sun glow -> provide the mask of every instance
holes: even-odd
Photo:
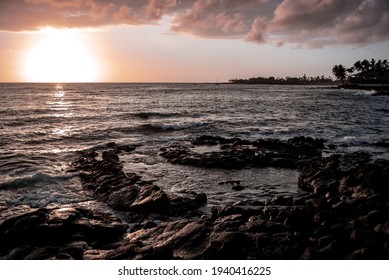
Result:
[[[32,82],[94,82],[99,80],[99,70],[98,63],[93,55],[91,47],[87,43],[82,35],[77,31],[53,29],[48,29],[43,32],[43,37],[28,51],[24,61],[24,74],[27,81]]]

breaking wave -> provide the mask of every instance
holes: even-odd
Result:
[[[142,119],[157,118],[167,118],[176,117],[180,115],[181,114],[175,113],[171,113],[153,112],[140,112],[134,114],[134,117]]]
[[[195,122],[191,123],[176,123],[170,124],[156,123],[152,123],[141,125],[141,129],[147,131],[155,132],[174,131],[184,130],[187,129],[199,127],[204,125],[204,123],[198,122]]]
[[[42,185],[57,185],[61,183],[59,182],[78,176],[78,173],[65,174],[65,175],[52,176],[42,172],[39,172],[32,175],[21,177],[14,179],[9,179],[2,183],[0,183],[0,189],[13,189],[31,187]]]

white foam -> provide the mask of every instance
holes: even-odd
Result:
[[[169,130],[180,130],[192,128],[197,127],[202,125],[204,124],[199,122],[189,123],[181,122],[179,123],[166,124],[160,123],[155,123],[151,124],[151,126],[156,128],[164,130],[164,131]]]
[[[343,136],[342,142],[346,143],[347,144],[355,144],[357,141],[357,137],[353,136],[345,136],[344,138]]]

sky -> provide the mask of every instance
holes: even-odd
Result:
[[[336,64],[342,64],[349,68],[355,61],[365,59],[389,59],[389,0],[170,0],[6,0],[0,0],[0,82],[224,82],[234,78],[303,76],[330,76],[332,67]]]

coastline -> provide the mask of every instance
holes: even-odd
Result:
[[[190,151],[186,145],[174,145],[160,149],[160,155],[173,164],[183,164],[197,166],[201,168],[220,168],[229,169],[278,167],[299,169],[299,194],[287,196],[276,196],[264,202],[256,201],[248,204],[243,202],[212,209],[211,213],[203,213],[202,208],[207,199],[204,193],[190,193],[185,197],[166,194],[162,189],[135,173],[125,174],[119,157],[135,150],[135,146],[109,143],[104,150],[84,151],[74,164],[74,170],[80,173],[83,187],[91,191],[97,199],[106,203],[112,208],[126,213],[127,221],[123,221],[111,214],[94,212],[78,207],[36,209],[30,212],[4,220],[0,224],[0,259],[385,259],[389,258],[389,221],[387,217],[389,192],[385,183],[389,181],[389,161],[381,159],[375,160],[367,153],[334,154],[323,156],[324,140],[307,137],[297,137],[284,141],[273,139],[250,141],[244,139],[204,136],[193,139],[191,146],[221,146],[221,151],[201,154]],[[224,182],[234,193],[243,187],[237,182]]]
[[[343,89],[363,90],[367,90],[376,91],[373,95],[380,96],[389,96],[389,86],[378,86],[366,84],[367,85],[341,85],[337,87]]]

